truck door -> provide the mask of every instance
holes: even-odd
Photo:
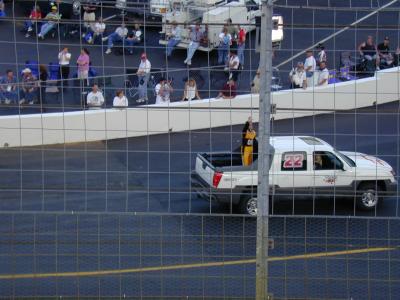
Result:
[[[349,184],[350,178],[346,174],[344,170],[344,165],[342,161],[333,153],[328,151],[314,151],[313,156],[313,179],[312,186],[314,187],[313,192],[315,196],[329,196],[331,197],[335,195],[338,196],[344,187],[350,187]]]
[[[311,175],[308,165],[307,153],[303,151],[291,151],[282,153],[280,159],[280,165],[277,171],[277,178],[276,182],[277,184],[275,192],[276,195],[292,197],[294,196],[307,195],[310,193]]]

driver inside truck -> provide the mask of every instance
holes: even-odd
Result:
[[[322,170],[323,168],[323,162],[321,154],[314,154],[314,170]]]

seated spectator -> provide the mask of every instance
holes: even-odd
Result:
[[[304,69],[304,65],[302,62],[298,62],[296,68],[293,68],[289,74],[290,81],[291,83],[291,87],[292,89],[301,88],[306,89],[307,85],[307,82],[306,73]]]
[[[0,103],[10,104],[11,102],[16,103],[18,96],[17,81],[12,71],[7,69],[6,74],[6,75],[0,78]]]
[[[134,28],[130,34],[129,33],[125,41],[129,49],[129,53],[132,54],[133,54],[134,46],[140,43],[141,41],[142,32],[140,28],[139,24],[135,24],[134,27]]]
[[[106,24],[103,21],[102,17],[99,17],[97,22],[93,23],[90,28],[91,37],[88,37],[90,38],[86,41],[90,44],[93,44],[96,40],[98,38],[102,38],[103,34],[104,33],[106,28]]]
[[[128,29],[126,28],[124,23],[122,23],[113,33],[106,37],[102,38],[102,41],[108,41],[108,44],[107,49],[105,53],[108,54],[110,54],[114,43],[120,41],[124,41],[128,33]]]
[[[116,93],[116,95],[113,100],[113,107],[119,107],[121,108],[128,107],[128,100],[124,94],[125,93],[121,90],[118,90]]]
[[[89,3],[83,6],[83,10],[84,10],[83,16],[84,26],[86,31],[90,30],[90,28],[94,23],[96,19],[95,15],[96,7],[89,2]]]
[[[251,84],[251,93],[256,94],[258,94],[260,91],[260,70],[257,70],[256,75],[255,75]]]
[[[380,60],[380,65],[383,65],[384,67],[388,67],[392,66],[393,62],[393,57],[391,53],[390,52],[389,42],[390,42],[388,37],[385,37],[383,42],[379,44],[378,43],[377,49]]]
[[[173,20],[171,30],[166,35],[168,42],[166,49],[166,54],[168,58],[170,57],[175,47],[180,43],[181,39],[182,30],[180,26],[174,21]]]
[[[5,5],[3,0],[0,0],[0,18],[2,17],[6,17],[5,9]]]
[[[41,26],[40,33],[38,34],[38,38],[44,39],[47,33],[55,27],[61,18],[60,14],[59,14],[56,6],[52,6],[51,8],[51,12],[48,13],[45,18],[46,22]]]
[[[235,98],[236,96],[236,92],[237,88],[236,87],[236,83],[231,79],[226,83],[225,83],[221,90],[216,98],[231,99]]]
[[[393,55],[393,65],[396,66],[400,66],[400,47],[397,47],[397,48],[394,54]]]
[[[92,90],[87,96],[87,105],[89,109],[96,109],[101,108],[104,103],[104,98],[102,93],[99,89],[97,84],[94,84],[92,88]]]
[[[318,73],[318,80],[317,85],[319,86],[323,86],[328,85],[329,75],[329,71],[326,66],[326,64],[325,62],[321,62],[319,68],[320,66],[320,69]]]
[[[37,79],[33,76],[31,71],[29,68],[25,68],[22,72],[22,76],[21,95],[21,99],[19,102],[20,105],[25,103],[27,102],[31,105],[35,103],[35,99],[37,95]]]
[[[164,78],[161,78],[159,82],[156,86],[155,88],[156,98],[156,104],[169,103],[171,94],[173,91],[171,84],[172,83]]]
[[[222,31],[219,35],[218,57],[218,64],[221,65],[226,64],[228,56],[230,46],[232,45],[232,37],[228,32],[228,27],[224,26]]]
[[[377,55],[377,49],[372,36],[367,36],[367,41],[363,42],[359,45],[358,50],[360,54],[363,58],[369,62],[371,62],[375,61],[375,65],[377,70],[379,70],[379,66],[380,62],[379,59],[379,55]]]
[[[182,101],[190,101],[195,99],[196,98],[199,100],[201,100],[201,98],[198,91],[196,82],[194,79],[190,78],[185,84],[184,91],[182,99]]]
[[[45,110],[46,102],[46,92],[47,82],[49,75],[46,65],[40,64],[39,67],[39,76],[38,87],[37,91],[38,93],[37,97],[39,100],[41,104],[42,112],[46,111]]]
[[[39,6],[35,5],[32,10],[29,16],[29,20],[25,21],[25,24],[24,28],[26,32],[25,37],[28,38],[36,25],[42,18],[41,10]]]
[[[236,53],[232,48],[230,51],[229,58],[227,61],[227,68],[229,72],[229,79],[231,79],[235,81],[235,83],[238,79],[239,73],[239,69],[240,63],[238,55]]]
[[[184,62],[186,64],[189,66],[191,65],[191,61],[194,54],[200,45],[200,43],[203,38],[203,33],[201,30],[200,25],[198,22],[195,26],[191,25],[189,30],[190,32],[190,42],[187,49],[187,56]]]

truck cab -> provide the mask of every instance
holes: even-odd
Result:
[[[285,136],[271,138],[269,179],[270,195],[275,198],[296,198],[347,197],[356,200],[357,207],[361,210],[374,210],[383,197],[395,194],[397,190],[397,183],[394,170],[388,163],[376,157],[359,152],[339,151],[324,141],[315,137],[307,136]],[[241,162],[241,153],[236,153],[205,153],[197,155],[195,169],[192,175],[192,186],[199,196],[213,202],[225,203],[238,207],[243,214],[257,215],[257,186],[258,182],[257,161],[256,155],[251,166],[243,166]]]

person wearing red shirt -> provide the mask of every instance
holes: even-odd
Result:
[[[231,99],[235,98],[237,93],[236,92],[236,85],[235,81],[231,79],[227,82],[226,82],[220,91],[217,97],[215,98]]]
[[[40,7],[36,5],[37,6],[34,6],[29,16],[29,20],[25,21],[25,29],[26,33],[25,37],[29,37],[31,32],[33,31],[33,28],[38,21],[42,19],[42,16]]]
[[[239,59],[240,67],[243,68],[244,62],[244,56],[246,37],[246,32],[244,28],[242,28],[239,24],[239,31],[237,43],[237,52]]]

